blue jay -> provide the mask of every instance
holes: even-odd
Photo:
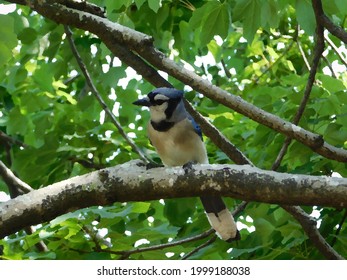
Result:
[[[150,121],[148,124],[148,134],[152,145],[154,146],[162,161],[167,166],[182,166],[188,163],[195,162],[203,164],[208,164],[208,159],[206,149],[202,139],[201,129],[184,107],[183,98],[183,91],[171,88],[157,88],[148,94],[145,98],[137,100],[133,104],[140,106],[144,106],[149,107],[150,113]],[[210,223],[220,238],[229,242],[239,238],[239,233],[232,215],[228,210],[220,196],[203,196],[200,197]]]

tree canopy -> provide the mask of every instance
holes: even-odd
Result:
[[[347,257],[347,149],[347,50],[347,2],[343,0],[205,0],[159,0],[41,1],[9,0],[0,2],[0,176],[0,255],[0,259],[342,259]],[[146,170],[146,164],[161,163],[149,141],[146,128],[150,113],[131,104],[156,87],[174,87],[185,91],[186,107],[202,128],[211,166],[194,167],[189,171],[182,169],[151,168]],[[228,243],[217,238],[211,229],[197,196],[202,193],[221,193],[238,222],[241,240]]]

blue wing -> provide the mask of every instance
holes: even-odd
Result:
[[[188,119],[191,123],[195,132],[200,136],[200,137],[202,141],[202,132],[200,126],[198,124],[189,113],[188,115]]]

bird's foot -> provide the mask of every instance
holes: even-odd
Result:
[[[197,162],[195,161],[190,161],[188,162],[183,165],[183,170],[184,168],[185,174],[186,174],[193,170],[193,165],[197,164]]]
[[[146,166],[146,170],[152,169],[155,168],[164,167],[164,165],[153,162],[149,162],[151,163],[147,163]]]

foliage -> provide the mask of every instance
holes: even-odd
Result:
[[[106,7],[106,14],[109,19],[153,36],[155,46],[178,63],[182,63],[216,85],[281,118],[291,121],[300,104],[309,74],[304,58],[311,62],[315,45],[314,36],[316,24],[311,2],[306,0],[239,0],[217,1],[105,0],[92,2],[101,7]],[[73,55],[62,26],[44,18],[27,7],[18,5],[15,11],[0,16],[1,29],[0,56],[0,129],[15,141],[10,145],[1,139],[0,158],[16,175],[35,189],[103,167],[116,165],[138,157],[110,121],[90,91]],[[96,207],[75,211],[38,226],[33,234],[27,235],[23,230],[0,241],[3,259],[117,259],[124,256],[133,259],[179,259],[206,241],[202,239],[159,250],[144,251],[125,256],[122,252],[191,237],[209,229],[202,207],[196,198],[116,204],[108,207]],[[193,255],[193,259],[317,259],[323,258],[296,220],[280,207],[252,202],[241,214],[238,225],[241,230],[241,241],[229,244],[218,239]],[[101,40],[88,32],[74,28],[74,40],[99,92],[118,119],[123,129],[152,160],[159,161],[148,140],[145,129],[149,113],[133,107],[132,102],[154,88],[110,52]],[[340,55],[346,60],[346,50],[341,41],[327,33],[326,35],[339,50],[326,46],[307,107],[300,122],[301,127],[322,135],[327,142],[338,147],[347,148],[347,77],[346,66]],[[250,159],[259,168],[270,169],[283,144],[283,136],[191,90],[169,76],[169,81],[176,87],[187,91],[186,98]],[[299,143],[292,141],[280,167],[281,172],[332,176],[333,172],[347,178],[346,164],[326,159]],[[322,235],[342,256],[347,257],[347,229],[343,210],[305,207],[305,212],[314,214],[319,222]],[[322,2],[326,13],[336,24],[346,28],[347,8],[344,0],[327,1]],[[209,139],[205,139],[211,164],[231,162]],[[42,252],[34,246],[42,239],[50,251]],[[227,197],[226,202],[231,209],[240,202]],[[7,185],[0,181],[0,191],[8,193]],[[110,250],[119,252],[111,255]]]

